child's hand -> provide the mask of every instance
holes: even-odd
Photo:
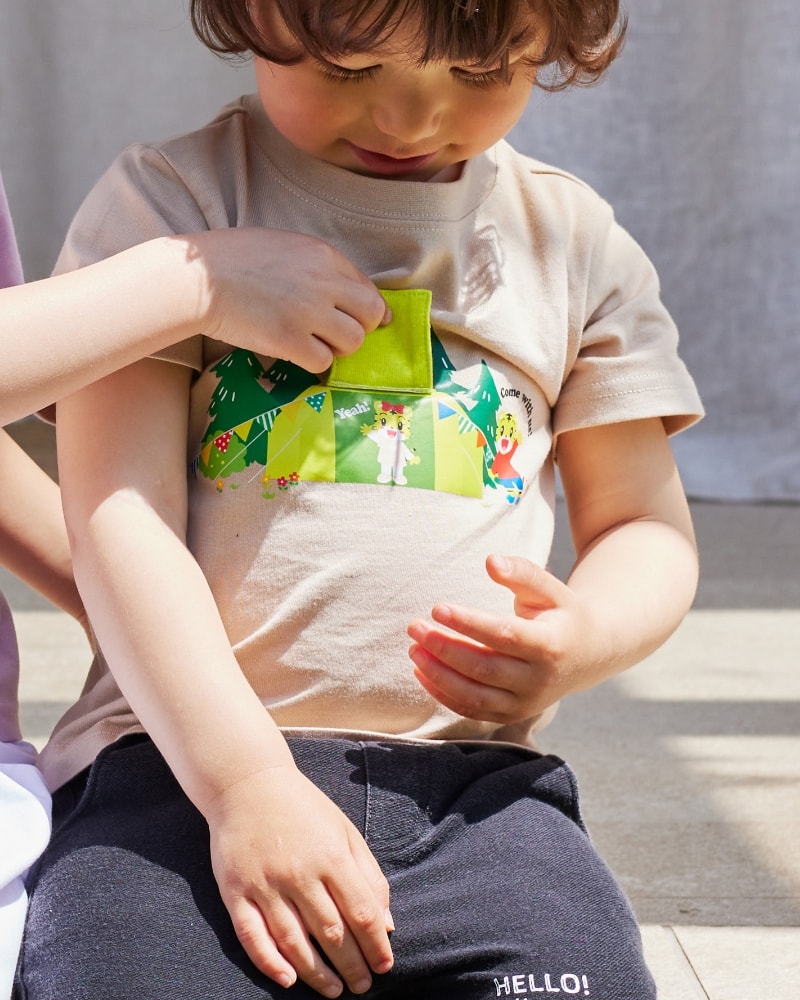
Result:
[[[386,973],[394,963],[388,936],[390,927],[388,883],[361,835],[334,803],[293,766],[281,766],[251,775],[227,790],[215,803],[209,820],[213,869],[224,901],[242,945],[256,967],[285,988],[299,979],[326,997],[337,997],[342,991],[342,979],[353,993],[365,993],[371,984],[371,972]],[[320,949],[340,976],[323,960]]]
[[[421,620],[413,621],[407,630],[413,641],[409,651],[418,681],[438,701],[460,715],[472,719],[508,724],[538,715],[566,694],[590,684],[585,672],[591,668],[594,652],[590,643],[598,639],[588,610],[570,588],[540,567],[523,558],[489,556],[486,565],[490,578],[514,592],[514,615],[502,616],[442,603],[432,608],[432,618],[442,629]]]
[[[576,556],[567,585],[524,558],[490,556],[485,563],[490,579],[510,590],[514,597],[513,614],[493,614],[443,603],[432,608],[433,623],[414,620],[407,630],[413,641],[409,651],[418,681],[438,701],[463,717],[507,725],[537,716],[567,694],[589,688],[646,658],[674,631],[690,607],[697,581],[697,557],[689,510],[662,421],[658,418],[609,424],[566,432],[559,438],[559,465]]]
[[[288,360],[311,372],[321,372],[329,368],[335,356],[350,354],[359,348],[366,334],[391,318],[386,303],[373,283],[335,248],[317,238],[282,230],[254,229],[216,230],[185,238],[204,264],[209,311],[206,335],[263,355]]]

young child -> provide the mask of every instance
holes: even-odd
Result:
[[[382,290],[393,318],[321,376],[266,352],[229,351],[201,336],[137,364],[58,404],[62,488],[76,575],[102,651],[79,702],[62,719],[42,759],[54,796],[56,833],[36,873],[19,975],[20,997],[41,998],[265,996],[366,995],[445,1000],[551,993],[631,1000],[655,996],[630,908],[582,829],[572,774],[563,762],[533,750],[533,739],[562,697],[600,682],[645,657],[673,631],[692,602],[697,570],[690,518],[667,440],[702,411],[648,261],[599,197],[572,176],[516,154],[504,141],[535,85],[596,79],[618,52],[622,30],[614,0],[350,0],[194,1],[193,23],[212,50],[254,54],[257,89],[193,134],[125,151],[90,195],[74,222],[58,266],[63,272],[171,231],[258,225],[268,229],[276,254],[275,307],[290,319],[311,301],[337,312],[333,262],[341,252]],[[578,559],[566,584],[547,573],[557,457]]]
[[[269,323],[271,301],[262,294],[270,271],[271,243],[260,231],[237,230],[155,240],[71,274],[22,285],[22,270],[4,188],[0,177],[0,330],[6,359],[0,378],[0,423],[8,423],[113,370],[202,329],[254,349],[278,351],[310,367],[327,368],[331,355],[358,343],[360,323],[371,329],[385,307],[374,286],[343,259],[338,290],[354,322],[344,333],[318,325],[319,337],[286,338],[287,317]],[[50,831],[50,797],[36,764],[35,748],[22,740],[18,716],[19,658],[13,621],[6,601],[0,596],[0,998],[9,996],[25,912],[24,873],[46,844]],[[0,562],[88,628],[73,575],[58,486],[4,431],[0,431],[0,464],[5,482],[0,501]],[[280,340],[270,334],[270,327],[280,330]]]

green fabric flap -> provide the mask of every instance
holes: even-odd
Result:
[[[432,292],[424,289],[406,289],[402,290],[380,290],[392,312],[392,322],[368,334],[359,350],[348,356],[334,359],[327,382],[328,386],[347,389],[420,394],[431,394],[433,389],[432,347],[430,329],[430,311]]]

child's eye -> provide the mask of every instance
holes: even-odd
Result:
[[[325,79],[337,82],[361,82],[372,78],[380,67],[377,65],[356,69],[352,69],[332,63],[322,62],[319,65],[321,74]]]
[[[470,71],[454,66],[451,71],[458,80],[469,86],[486,89],[496,86],[508,87],[511,82],[511,74],[503,67],[486,71]]]

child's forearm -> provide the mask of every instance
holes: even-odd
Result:
[[[660,645],[678,625],[691,605],[697,586],[698,570],[696,546],[689,508],[661,421],[653,419],[577,431],[563,436],[560,445],[561,471],[577,559],[567,584],[590,616],[592,642],[587,643],[587,652],[592,654],[597,681],[640,660]],[[586,686],[593,682],[590,670]]]
[[[239,669],[203,573],[178,537],[147,507],[120,495],[106,501],[93,515],[75,546],[75,569],[99,643],[128,702],[162,753],[189,797],[205,815],[221,792],[258,770],[292,763],[286,743]]]
[[[83,605],[73,578],[69,546],[58,486],[4,431],[0,431],[0,466],[3,470],[4,487],[0,494],[0,563],[73,617],[83,620]]]
[[[696,589],[698,573],[697,553],[691,537],[671,524],[653,520],[637,520],[613,528],[588,549],[577,562],[568,578],[568,586],[591,614],[593,643],[588,643],[586,665],[579,687],[589,687],[640,661],[660,646],[678,626],[690,608]]]
[[[185,544],[186,516],[185,440],[190,372],[182,366],[146,360],[120,372],[59,404],[57,426],[64,508],[71,539],[75,576],[97,639],[125,697],[162,752],[188,795],[204,813],[222,789],[256,769],[291,760],[287,745],[239,669],[205,577]],[[101,464],[84,444],[89,427],[103,425],[117,446],[108,450]],[[138,432],[151,443],[148,448],[124,447],[119,442],[136,441]]]

